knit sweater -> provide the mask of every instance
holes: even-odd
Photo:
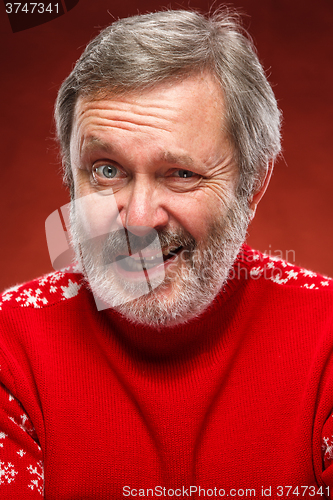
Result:
[[[199,317],[183,325],[159,329],[132,324],[110,308],[98,312],[91,292],[83,285],[82,276],[64,270],[7,291],[0,298],[0,409],[0,499],[61,499],[186,498],[256,497],[287,498],[333,498],[333,417],[333,361],[330,354],[333,347],[333,281],[253,250],[244,245],[228,281],[209,308]]]

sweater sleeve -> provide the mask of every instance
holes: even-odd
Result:
[[[323,467],[323,479],[326,485],[330,487],[330,498],[333,499],[333,412],[325,423],[323,428],[322,437],[322,445]]]
[[[44,483],[42,454],[33,425],[18,400],[12,396],[10,392],[0,383],[0,498],[9,498],[13,500],[20,500],[23,498],[29,500],[39,500],[43,497]]]

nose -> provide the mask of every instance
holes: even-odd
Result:
[[[153,229],[157,230],[167,226],[169,219],[168,212],[161,202],[161,198],[158,187],[145,176],[141,178],[133,180],[130,188],[127,192],[122,194],[122,201],[118,207],[120,219],[123,226],[130,229],[130,231],[138,235],[143,236]]]

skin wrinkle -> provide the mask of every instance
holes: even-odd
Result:
[[[80,146],[80,154],[82,158],[87,157],[91,158],[95,154],[100,151],[102,151],[111,156],[116,153],[116,151],[112,144],[105,142],[99,138],[95,136],[91,136],[84,142],[87,144]],[[187,168],[194,167],[195,169],[195,161],[189,155],[185,154],[176,154],[169,151],[162,151],[157,161],[162,162],[168,163],[171,165],[187,167]]]
[[[55,112],[57,131],[64,157],[65,181],[71,188],[71,196],[75,197],[69,150],[75,104],[84,95],[87,101],[95,102],[100,107],[99,100],[118,99],[124,105],[124,99],[133,100],[134,94],[138,103],[143,93],[156,97],[153,91],[162,86],[168,90],[188,80],[189,75],[202,83],[208,78],[215,83],[215,87],[206,85],[204,92],[213,96],[211,106],[219,107],[219,93],[226,98],[227,106],[221,116],[227,116],[223,133],[228,134],[235,151],[235,159],[240,168],[238,193],[250,199],[259,187],[260,178],[264,176],[265,166],[276,157],[280,150],[280,115],[274,95],[256,55],[256,51],[239,22],[227,8],[225,12],[219,10],[207,18],[197,13],[180,11],[159,12],[131,20],[120,20],[104,30],[86,49],[59,91]],[[134,46],[129,47],[127,38],[132,36],[135,26]],[[170,25],[175,26],[176,39],[170,38]],[[142,46],[137,53],[137,41]],[[157,20],[151,24],[150,15]],[[144,108],[149,109],[150,103],[146,102]],[[182,42],[178,44],[178,34]],[[138,64],[132,64],[135,58]],[[164,21],[159,27],[159,20]]]
[[[81,120],[88,119],[92,116],[97,115],[101,119],[101,123],[110,120],[117,126],[122,123],[131,124],[134,129],[136,125],[148,127],[159,128],[162,130],[172,130],[171,124],[168,128],[158,125],[157,120],[166,124],[173,123],[172,115],[176,114],[176,108],[168,107],[164,107],[150,106],[152,110],[151,114],[144,112],[150,105],[145,106],[131,105],[125,101],[123,106],[118,106],[116,101],[112,100],[104,101],[105,100],[99,102],[99,106],[93,106],[93,103],[89,102],[89,106],[85,106],[85,101],[83,101],[83,108],[78,118],[79,125]],[[160,110],[164,113],[169,112],[167,117],[158,114],[155,110]],[[79,106],[82,98],[78,100],[77,106]],[[149,123],[149,119],[153,121],[153,123]],[[126,104],[130,109],[125,108]]]
[[[216,160],[215,159],[216,165],[211,167],[209,165],[214,160],[211,156],[205,164],[197,164],[193,158],[186,154],[177,153],[173,153],[169,151],[162,151],[155,161],[160,162],[167,163],[176,167],[182,167],[193,170],[207,179],[212,179],[214,182],[214,177],[218,177],[218,175],[235,170],[232,155],[227,153]],[[104,141],[97,137],[93,136],[88,137],[82,136],[82,140],[80,146],[80,155],[82,159],[87,158],[92,161],[93,156],[102,151],[111,156],[117,154],[117,150],[112,144],[104,142]],[[105,158],[104,160],[119,164],[114,160]],[[236,173],[234,176],[236,181],[237,176]],[[208,171],[204,169],[208,167]]]
[[[133,131],[135,132],[138,128],[138,127],[150,129],[149,128],[164,130],[166,130],[165,127],[160,127],[155,124],[150,124],[134,123],[132,122],[134,121],[129,118],[128,120],[123,119],[120,121],[121,120],[112,119],[112,125],[110,125],[110,121],[111,121],[110,117],[106,119],[101,119],[101,117],[99,122],[96,121],[96,126],[98,129],[98,125],[102,130],[105,127],[109,128],[110,127],[117,129],[117,128],[121,128],[125,130]],[[171,127],[170,130],[168,131],[171,131]]]
[[[231,161],[232,154],[228,160],[228,154],[221,155],[223,157],[218,157],[217,164],[211,167],[209,164],[213,159],[211,155],[208,160],[203,162],[207,164],[201,166],[205,167],[204,171],[198,166],[198,170],[199,174],[204,175],[211,178],[204,181],[202,180],[197,182],[196,185],[192,184],[193,190],[193,195],[198,195],[198,191],[204,191],[204,188],[210,188],[217,194],[223,207],[226,205],[224,198],[221,195],[221,186],[216,185],[216,181],[224,183],[226,186],[229,182],[229,176],[236,178],[236,173],[231,171],[235,168]],[[89,122],[85,123],[78,123],[78,135],[80,135],[82,129],[85,125],[89,126]],[[183,193],[187,189],[178,189],[179,192]],[[85,137],[82,132],[82,142],[84,142]],[[207,191],[202,194],[207,198]],[[226,182],[223,181],[223,177],[226,177]],[[93,105],[90,101],[90,106],[92,109]],[[168,109],[168,105],[162,108]],[[147,99],[144,100],[145,104],[147,103]],[[110,130],[106,126],[106,131]],[[212,178],[214,175],[216,179]],[[122,162],[116,162],[120,164]],[[218,179],[219,175],[221,179]],[[230,195],[229,191],[227,194]],[[205,200],[203,200],[204,204]]]
[[[161,86],[136,96],[128,95],[126,102],[121,101],[122,110],[114,113],[113,108],[116,98],[112,97],[107,101],[89,102],[88,108],[83,98],[78,99],[71,140],[71,154],[76,198],[112,188],[118,212],[119,227],[154,228],[163,240],[172,245],[177,240],[185,250],[190,240],[194,242],[192,247],[197,253],[192,255],[190,250],[189,259],[177,258],[169,266],[164,284],[141,298],[121,305],[120,312],[143,323],[165,324],[184,321],[198,314],[212,301],[225,279],[246,233],[245,221],[234,228],[232,220],[245,220],[246,216],[237,205],[235,197],[238,175],[228,137],[223,132],[223,105],[221,91],[214,80],[189,77],[187,81],[173,86]],[[124,283],[115,276],[111,277],[99,268],[98,260],[104,248],[95,246],[95,253],[88,255],[84,267],[90,269],[89,281],[93,290],[109,303],[113,303],[109,293],[126,294],[134,285]],[[104,234],[109,210],[91,205],[85,213],[88,220],[76,220],[73,213],[72,222],[78,241],[89,237],[85,228],[95,226],[96,234]],[[157,100],[163,104],[156,115],[133,116],[132,111],[135,107],[141,111]],[[106,178],[98,167],[109,163],[118,168],[113,178]],[[122,126],[130,115],[136,130],[125,130]],[[178,174],[181,169],[193,172],[193,176],[183,178]],[[202,276],[209,270],[211,274],[207,277]],[[106,244],[112,246],[112,237]],[[197,264],[189,266],[190,259]],[[115,114],[120,120],[114,121]]]

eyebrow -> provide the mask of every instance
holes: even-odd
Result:
[[[104,151],[108,153],[112,153],[114,152],[114,148],[108,143],[97,137],[93,136],[91,136],[85,141],[84,142],[81,152],[85,154],[96,149],[99,149]]]
[[[169,151],[163,151],[159,156],[158,160],[169,164],[182,166],[187,168],[192,167],[196,164],[192,157],[186,154],[181,154],[173,153]],[[106,142],[100,138],[95,136],[90,136],[85,143],[82,149],[82,153],[86,154],[96,149],[100,149],[109,154],[113,154],[116,150],[110,143]]]
[[[167,163],[181,165],[185,167],[192,167],[195,163],[193,159],[188,155],[184,154],[175,154],[168,151],[164,151],[160,156],[161,161],[163,161]]]

